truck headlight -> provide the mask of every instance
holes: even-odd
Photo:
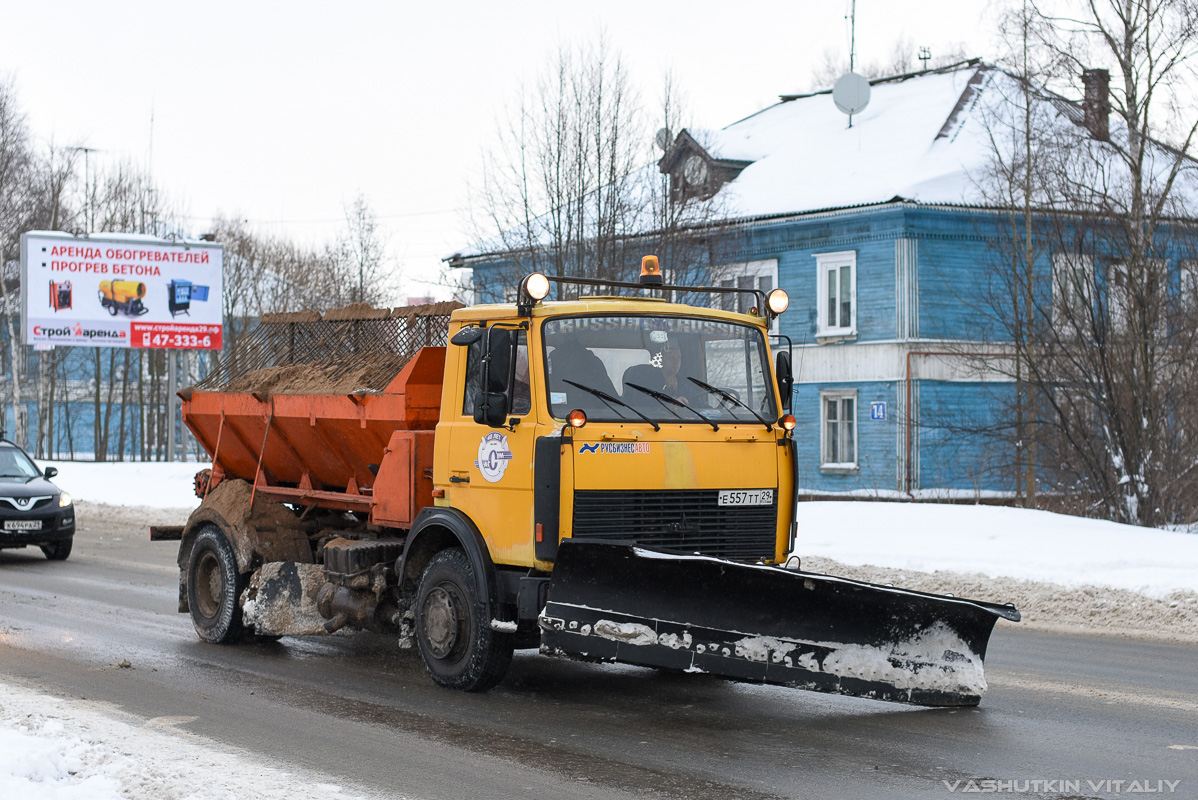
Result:
[[[72,503],[72,498],[69,493],[63,492],[60,496],[58,504],[60,508],[63,507],[69,507]]]

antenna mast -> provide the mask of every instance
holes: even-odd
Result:
[[[854,73],[855,63],[855,10],[856,0],[852,0],[851,6],[850,49],[850,74]],[[852,114],[848,114],[848,127],[852,129]]]
[[[851,26],[850,49],[850,72],[854,72],[855,56],[855,10],[856,0],[852,0],[851,9]],[[850,128],[851,126],[851,115],[850,117]]]
[[[850,71],[839,78],[833,87],[832,96],[834,103],[839,110],[849,116],[848,128],[852,128],[852,117],[865,109],[869,101],[870,91],[870,83],[865,77],[855,73],[855,12],[856,0],[852,0],[850,13],[851,25],[850,52]]]

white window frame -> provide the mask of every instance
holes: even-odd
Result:
[[[1062,322],[1072,321],[1072,326],[1079,331],[1089,329],[1094,299],[1094,262],[1091,256],[1068,253],[1057,253],[1052,256],[1053,327],[1060,330]]]
[[[854,390],[821,390],[819,414],[820,424],[820,469],[826,471],[854,471],[858,469],[859,457],[859,414],[858,391]],[[852,461],[830,461],[830,442],[828,436],[829,421],[827,417],[827,403],[834,400],[838,406],[838,414],[843,411],[844,400],[853,400],[852,433],[852,445],[854,457]],[[845,420],[837,419],[837,423],[841,423]],[[838,439],[840,429],[838,426]]]
[[[740,286],[740,278],[753,278],[754,288],[761,288],[761,278],[769,278],[770,288],[764,292],[768,298],[769,292],[778,287],[778,259],[766,259],[722,265],[711,268],[712,285],[717,286],[731,285]],[[743,307],[746,311],[753,303],[748,300],[748,295],[734,293],[717,295],[716,305],[723,310],[738,311]],[[778,321],[776,317],[770,324],[769,333],[778,334]],[[766,313],[766,309],[759,309],[762,314]]]
[[[837,252],[815,254],[816,263],[817,301],[818,320],[817,337],[826,338],[855,336],[857,332],[857,318],[856,251],[841,251]],[[850,277],[850,322],[848,326],[840,325],[840,319],[834,320],[838,324],[833,325],[828,313],[829,294],[827,277],[830,272],[836,271],[838,278],[836,282],[838,293],[840,284],[839,273],[843,268],[848,268]],[[841,303],[843,298],[837,297],[837,308]]]
[[[1198,261],[1186,260],[1179,263],[1179,294],[1183,308],[1190,310],[1198,308]]]
[[[1112,261],[1107,266],[1107,301],[1106,305],[1107,323],[1111,332],[1119,336],[1127,336],[1131,298],[1126,285],[1128,279],[1126,265],[1117,261]],[[1164,259],[1156,259],[1150,262],[1149,269],[1157,273],[1155,277],[1160,283],[1161,298],[1167,298],[1168,264]],[[1166,312],[1163,306],[1157,313],[1153,334],[1157,341],[1162,341],[1166,338],[1168,329]],[[1184,286],[1185,276],[1183,272],[1182,279]]]

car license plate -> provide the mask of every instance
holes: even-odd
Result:
[[[5,520],[3,526],[5,530],[13,531],[30,530],[40,530],[42,527],[42,520]]]
[[[761,490],[720,490],[718,500],[718,506],[753,506],[770,505],[774,501],[774,489],[763,489]]]

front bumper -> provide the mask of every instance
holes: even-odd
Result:
[[[71,539],[74,535],[76,526],[75,507],[72,505],[65,508],[41,508],[26,512],[7,509],[0,510],[0,548],[18,547],[53,543]],[[9,523],[28,522],[40,522],[40,528],[29,530],[11,530]]]

